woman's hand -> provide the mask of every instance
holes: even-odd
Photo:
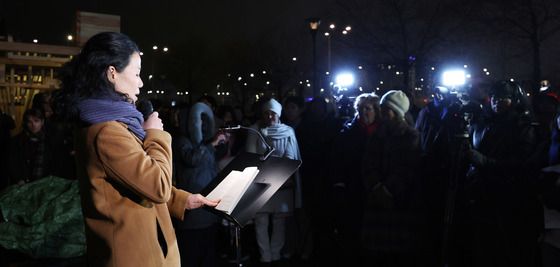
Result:
[[[162,121],[159,117],[159,113],[157,112],[153,112],[144,123],[143,126],[144,130],[153,129],[163,130],[163,125]]]
[[[219,204],[219,200],[210,200],[206,198],[200,194],[192,194],[187,198],[186,209],[189,210],[199,208],[205,205],[213,207]]]

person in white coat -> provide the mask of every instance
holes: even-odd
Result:
[[[284,246],[286,237],[286,219],[293,214],[294,208],[301,208],[301,188],[298,172],[283,185],[267,203],[255,216],[255,224],[256,238],[259,250],[261,256],[260,261],[266,263],[281,260],[281,251]],[[275,150],[271,156],[274,156],[297,160],[301,159],[297,141],[294,131],[291,127],[280,122],[280,118],[282,107],[280,103],[274,99],[270,99],[262,104],[262,108],[261,119],[255,124],[250,127],[260,132]],[[247,138],[246,147],[247,152],[262,154],[266,152],[266,146],[255,133],[250,132]],[[269,224],[272,219],[272,232],[269,236]]]

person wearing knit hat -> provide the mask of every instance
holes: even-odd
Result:
[[[279,261],[282,257],[281,253],[286,242],[286,227],[287,217],[294,213],[295,208],[301,208],[301,182],[299,176],[299,172],[296,172],[292,178],[272,196],[270,200],[257,213],[254,218],[255,224],[256,239],[262,263],[269,263],[275,261]],[[282,107],[280,103],[274,99],[264,100],[261,106],[261,119],[250,127],[262,134],[270,146],[274,148],[272,156],[281,157],[297,160],[301,159],[299,149],[294,130],[289,126],[282,123],[279,119],[282,111]],[[249,132],[247,137],[245,150],[251,153],[262,154],[266,152],[266,146],[256,134]],[[270,223],[272,228],[269,233],[269,227]]]
[[[404,92],[399,90],[391,90],[384,94],[380,100],[380,104],[382,108],[384,107],[388,108],[393,111],[396,116],[403,119],[410,106],[410,102],[408,98]]]
[[[272,111],[278,115],[280,116],[282,111],[282,106],[278,101],[273,98],[271,98],[271,99],[263,104],[263,111]]]
[[[420,250],[423,243],[422,231],[418,231],[424,216],[423,203],[424,197],[420,189],[423,185],[418,173],[421,160],[418,131],[409,124],[404,117],[409,108],[409,101],[406,95],[401,91],[389,91],[380,99],[382,121],[379,127],[368,140],[362,160],[361,172],[362,183],[365,193],[361,235],[363,248],[367,254],[377,255],[367,259],[365,266],[385,265],[387,262],[396,263],[390,266],[407,266],[426,265],[417,261],[421,258],[416,256],[415,252]]]

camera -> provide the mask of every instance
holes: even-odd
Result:
[[[468,92],[468,87],[466,84],[466,75],[464,71],[460,70],[452,70],[443,72],[442,77],[442,86],[435,86],[435,101],[439,101],[443,105],[446,110],[442,118],[451,134],[453,137],[461,139],[468,139],[470,135],[470,124],[474,114],[475,108],[471,102]]]

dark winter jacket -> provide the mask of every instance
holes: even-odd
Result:
[[[404,121],[384,121],[368,142],[363,165],[363,180],[366,192],[366,199],[362,237],[363,245],[368,249],[378,251],[393,252],[412,251],[418,248],[418,229],[421,220],[420,211],[422,204],[421,193],[422,189],[421,176],[418,170],[420,157],[419,140],[418,132]]]
[[[200,103],[196,103],[192,108],[188,117],[188,128],[189,136],[177,136],[173,141],[174,176],[175,174],[176,187],[194,193],[198,193],[208,185],[216,176],[218,172],[217,165],[215,158],[215,148],[206,142],[213,137],[214,128],[214,124],[212,112],[206,104]],[[216,223],[218,219],[217,216],[203,209],[187,210],[184,220],[176,224],[176,228],[189,229],[196,229],[209,227]]]
[[[532,164],[527,163],[536,146],[536,139],[535,132],[529,121],[516,112],[512,111],[504,114],[495,114],[483,122],[474,125],[473,140],[473,146],[481,155],[474,163],[474,167],[468,176],[465,188],[467,213],[467,220],[472,227],[469,234],[476,238],[470,244],[476,257],[472,259],[474,265],[490,262],[494,262],[496,266],[536,266],[538,233],[542,227],[542,208],[537,201],[535,170],[531,170]]]

